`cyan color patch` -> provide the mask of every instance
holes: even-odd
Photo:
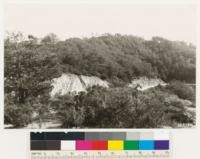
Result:
[[[154,140],[140,140],[139,143],[139,150],[154,150]]]

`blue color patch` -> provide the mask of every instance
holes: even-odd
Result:
[[[139,143],[139,150],[154,150],[154,140],[140,140]]]

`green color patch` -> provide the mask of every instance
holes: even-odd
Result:
[[[124,150],[139,150],[139,141],[133,140],[128,140],[124,141]]]

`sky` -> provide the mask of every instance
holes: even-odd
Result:
[[[97,36],[105,33],[109,33],[113,34],[118,33],[138,36],[149,40],[152,36],[160,36],[172,40],[184,41],[190,43],[196,44],[196,9],[194,5],[178,4],[168,4],[164,5],[160,4],[151,4],[147,5],[131,4],[118,5],[108,4],[46,4],[48,3],[40,4],[29,3],[12,4],[10,3],[5,5],[5,30],[11,32],[16,31],[20,31],[25,34],[31,34],[39,37],[43,37],[49,33],[53,33],[57,34],[59,38],[63,40],[72,37],[86,37]]]

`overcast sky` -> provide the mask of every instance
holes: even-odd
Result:
[[[32,34],[39,37],[42,37],[49,33],[56,33],[62,40],[71,37],[86,37],[94,35],[99,35],[105,33],[113,33],[130,34],[142,37],[149,40],[153,36],[160,36],[172,40],[179,40],[189,42],[196,44],[196,10],[194,6],[190,5],[140,5],[106,5],[100,4],[96,5],[78,4],[14,4],[7,4],[5,8],[5,31],[21,31],[27,34]]]

